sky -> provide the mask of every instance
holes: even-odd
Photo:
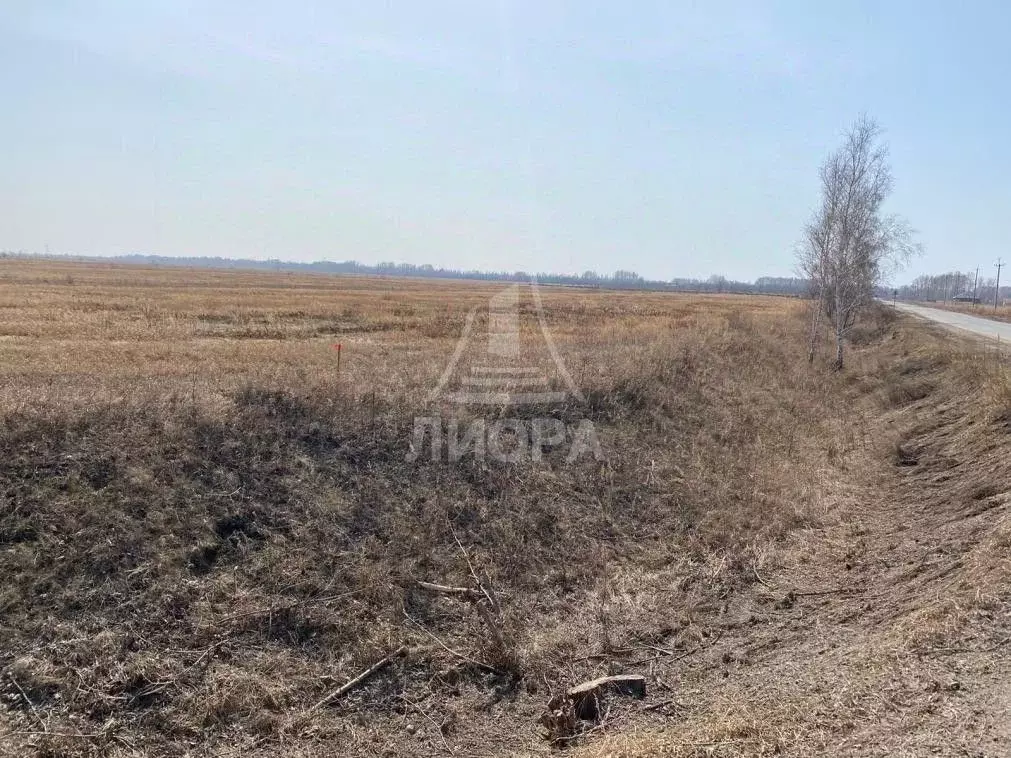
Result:
[[[1011,257],[1005,220],[1011,200],[1010,6],[1002,3],[878,2],[598,2],[594,0],[328,0],[0,0],[0,146],[0,249],[89,255],[144,254],[321,260],[397,261],[469,269],[558,272],[633,270],[648,278],[791,275],[802,229],[818,202],[818,166],[861,112],[880,122],[890,148],[896,188],[886,207],[916,228],[925,252],[898,279],[955,268],[991,270],[998,256]]]

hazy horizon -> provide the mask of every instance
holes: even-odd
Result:
[[[651,279],[721,275],[741,280],[794,274],[794,247],[818,198],[818,166],[862,111],[881,122],[891,149],[896,188],[886,210],[901,213],[918,231],[926,253],[896,279],[905,281],[920,273],[979,267],[987,275],[1006,244],[1002,226],[1011,149],[1002,138],[1011,120],[1000,96],[1011,56],[1002,40],[1011,12],[995,2],[957,12],[910,3],[815,8],[802,3],[634,4],[502,2],[484,5],[460,2],[370,5],[310,2],[283,9],[265,2],[102,2],[14,3],[0,9],[1,79],[13,106],[0,122],[0,138],[10,153],[0,183],[6,222],[0,229],[0,249],[102,256],[133,254],[261,259],[395,261],[449,268],[567,273],[629,269]]]

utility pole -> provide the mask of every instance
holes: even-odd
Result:
[[[973,300],[972,304],[974,308],[977,301],[977,292],[978,278],[979,268],[977,265],[976,269],[974,281],[973,296]]]
[[[997,276],[995,289],[994,302],[994,310],[996,310],[998,306],[999,285],[1000,279],[1000,273],[1001,269],[1005,263],[999,258],[995,265],[997,269]]]

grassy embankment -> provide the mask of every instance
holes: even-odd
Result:
[[[468,311],[502,288],[486,284],[15,263],[0,274],[0,379],[2,386],[0,541],[3,693],[0,742],[21,755],[169,755],[197,749],[264,755],[551,752],[538,721],[552,693],[612,670],[647,675],[648,703],[615,701],[609,718],[571,743],[575,750],[727,754],[814,749],[858,736],[891,663],[978,633],[1006,607],[1006,568],[992,548],[1008,545],[1001,515],[1006,469],[1000,454],[1011,398],[1001,365],[959,352],[950,341],[877,313],[860,328],[846,372],[804,362],[805,304],[789,299],[543,289],[546,316],[556,344],[584,397],[544,411],[568,422],[589,418],[597,428],[605,460],[566,461],[562,449],[522,463],[405,461],[415,415],[438,412],[425,399],[453,350]],[[913,557],[900,526],[924,529],[942,516],[975,535],[950,530],[955,566],[924,591],[935,561]],[[313,709],[323,696],[402,644],[408,653],[337,703]],[[486,588],[494,600],[483,617],[470,603],[420,590],[417,581]],[[833,614],[845,616],[830,667],[808,658]],[[538,337],[532,303],[521,304],[523,341]],[[882,591],[891,614],[857,610]],[[967,522],[949,520],[964,498],[978,512]],[[333,343],[343,345],[339,376]]]

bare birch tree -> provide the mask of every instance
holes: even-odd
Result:
[[[860,310],[872,301],[875,287],[896,267],[905,262],[916,249],[910,229],[900,217],[882,215],[882,206],[891,191],[893,182],[886,147],[879,142],[881,130],[873,120],[861,116],[847,133],[842,146],[825,161],[820,172],[822,194],[820,206],[807,226],[799,257],[800,268],[811,283],[816,302],[812,315],[808,361],[814,361],[823,321],[827,320],[833,328],[836,348],[834,366],[842,369],[845,338],[852,328]]]

